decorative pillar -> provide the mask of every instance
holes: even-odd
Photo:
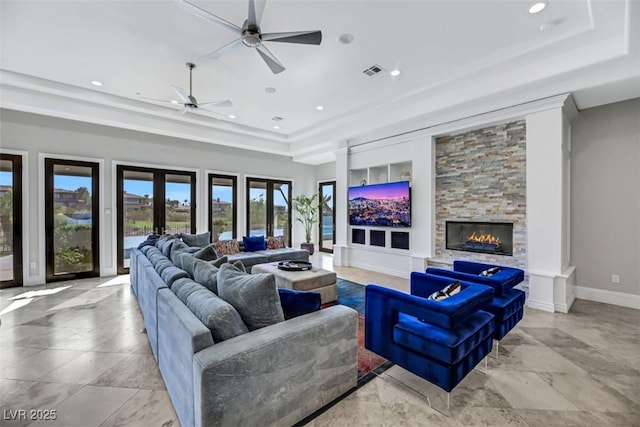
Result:
[[[348,147],[345,142],[345,146],[336,150],[336,161],[335,165],[336,169],[336,191],[335,198],[336,220],[336,241],[333,248],[333,263],[337,266],[343,266],[347,265],[348,259],[348,219],[347,194],[349,182],[348,151]]]

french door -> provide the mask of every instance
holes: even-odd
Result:
[[[22,157],[18,155],[0,154],[0,288],[16,286],[23,286],[22,235]]]
[[[45,205],[46,281],[49,282],[99,276],[100,272],[99,219],[99,163],[61,159],[45,158]]]
[[[117,268],[118,274],[127,274],[129,270],[131,249],[135,248],[151,234],[160,234],[195,233],[196,203],[196,176],[195,172],[117,165]]]
[[[237,220],[237,177],[233,176],[216,174],[209,174],[209,229],[211,233],[212,243],[221,240],[228,240],[236,238]]]
[[[335,224],[336,220],[335,213],[335,198],[336,184],[335,180],[330,182],[321,182],[319,185],[319,204],[320,219],[319,228],[319,250],[325,252],[333,253],[333,246],[335,243]]]
[[[247,178],[247,199],[246,203],[247,215],[247,236],[283,236],[288,246],[291,246],[291,201],[292,185],[291,181],[285,181],[255,178]]]

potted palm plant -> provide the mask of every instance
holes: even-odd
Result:
[[[305,231],[305,242],[301,243],[301,249],[305,249],[309,251],[310,255],[314,253],[314,243],[311,242],[313,225],[319,222],[318,212],[320,207],[319,196],[317,193],[309,196],[303,194],[293,198],[293,207],[297,214],[296,220],[300,222],[303,226]],[[328,197],[324,197],[322,201],[323,204],[328,202]]]

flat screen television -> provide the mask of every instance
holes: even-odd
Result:
[[[401,228],[411,226],[410,204],[410,188],[408,181],[348,187],[348,193],[349,225],[362,226],[396,227]]]

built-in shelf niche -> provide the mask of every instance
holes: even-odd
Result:
[[[367,168],[351,169],[350,172],[350,186],[374,184],[410,180],[412,171],[412,164],[411,160],[406,162],[402,162],[373,166]]]

